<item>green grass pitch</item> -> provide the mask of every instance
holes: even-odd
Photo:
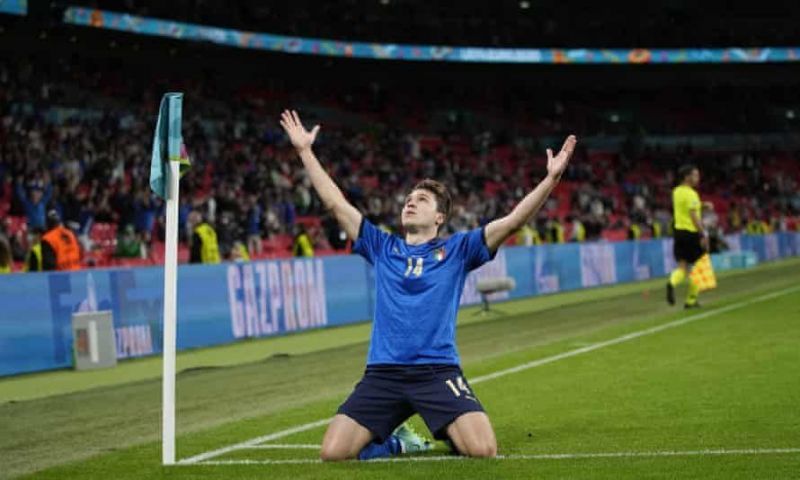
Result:
[[[702,309],[687,311],[665,305],[662,280],[539,297],[495,305],[499,313],[481,316],[466,308],[459,318],[458,342],[466,374],[494,422],[502,459],[472,460],[449,456],[442,444],[429,454],[386,462],[317,463],[317,448],[325,425],[308,425],[329,418],[362,374],[370,325],[358,325],[184,353],[178,357],[177,408],[178,458],[199,460],[191,465],[160,466],[160,359],[126,361],[113,370],[93,372],[60,371],[0,380],[0,478],[90,479],[167,478],[181,479],[342,478],[678,478],[747,479],[800,478],[800,260],[789,260],[720,276],[719,289],[701,295]],[[200,455],[261,437],[270,439],[212,455]],[[414,424],[427,433],[417,417]]]

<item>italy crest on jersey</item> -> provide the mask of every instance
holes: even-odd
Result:
[[[434,251],[434,259],[438,262],[444,260],[445,256],[445,249],[444,247],[440,247]]]

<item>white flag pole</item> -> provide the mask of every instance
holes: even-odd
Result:
[[[177,261],[178,233],[178,218],[180,162],[169,159],[169,175],[167,187],[166,215],[165,270],[163,326],[163,345],[162,438],[162,464],[172,466],[175,462],[175,379],[176,357]]]

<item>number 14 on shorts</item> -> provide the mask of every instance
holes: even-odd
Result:
[[[449,388],[457,398],[462,396],[462,394],[468,399],[475,401],[477,401],[471,391],[462,377],[460,376],[455,378],[455,383],[452,379],[448,379],[444,382]]]

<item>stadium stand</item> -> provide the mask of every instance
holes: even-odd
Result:
[[[181,225],[192,209],[202,210],[216,226],[226,258],[234,241],[257,235],[262,245],[253,258],[280,258],[291,254],[293,225],[303,222],[313,237],[318,255],[347,251],[338,227],[327,218],[278,126],[276,113],[288,104],[297,105],[310,119],[324,123],[318,152],[349,198],[376,223],[396,232],[402,196],[416,179],[432,176],[453,186],[456,209],[447,229],[454,231],[482,224],[511,207],[544,170],[544,148],[570,130],[599,142],[583,144],[558,190],[532,225],[542,241],[558,241],[551,233],[556,221],[569,241],[577,220],[586,228],[586,239],[628,239],[633,223],[641,229],[643,238],[653,235],[654,224],[665,235],[671,223],[669,194],[678,165],[692,161],[702,167],[702,196],[715,204],[716,222],[728,233],[756,221],[773,230],[796,228],[800,202],[800,155],[795,147],[765,140],[748,144],[693,146],[692,136],[752,134],[757,139],[792,131],[796,126],[798,91],[774,86],[769,89],[719,85],[713,91],[700,87],[658,90],[615,88],[614,103],[604,100],[603,90],[539,90],[512,83],[503,88],[473,82],[446,89],[448,74],[437,82],[339,81],[320,89],[313,82],[279,77],[255,81],[244,72],[233,79],[198,68],[176,75],[147,73],[107,56],[73,54],[10,59],[0,63],[2,108],[0,176],[0,211],[18,263],[23,260],[27,245],[25,211],[14,186],[20,181],[28,190],[53,186],[50,204],[81,237],[87,266],[158,264],[163,253],[163,204],[147,188],[150,142],[159,92],[180,88],[187,94],[184,135],[194,167],[182,182]],[[133,224],[145,246],[142,258],[114,258],[118,229]],[[654,135],[668,138],[665,144],[645,140]],[[603,145],[602,138],[623,138],[620,143]],[[188,260],[188,248],[182,242],[180,259]]]

